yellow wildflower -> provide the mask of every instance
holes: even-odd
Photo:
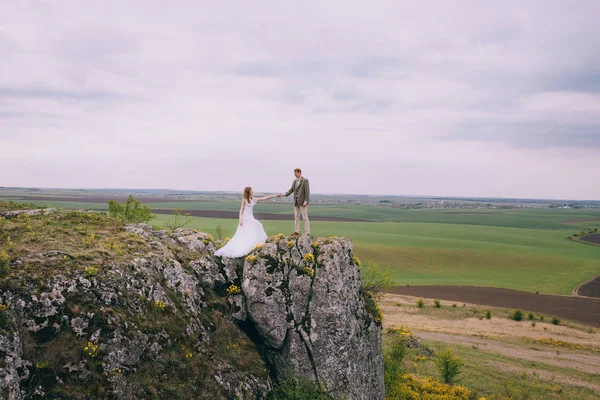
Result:
[[[257,257],[255,256],[250,255],[245,258],[245,259],[247,262],[254,263],[256,261]]]
[[[308,263],[311,264],[315,262],[315,258],[314,255],[309,253],[304,256],[304,260]]]
[[[290,250],[294,245],[294,242],[290,240],[290,241],[287,242],[287,245]]]
[[[86,351],[90,357],[96,357],[99,353],[99,346],[93,342],[89,341],[86,347],[84,347],[84,351]]]
[[[233,284],[227,288],[227,293],[228,295],[237,294],[241,293],[241,291],[240,287],[234,284]]]

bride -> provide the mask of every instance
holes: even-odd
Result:
[[[231,258],[241,257],[249,253],[257,244],[265,242],[268,237],[263,228],[263,225],[253,217],[253,208],[256,203],[260,201],[265,201],[275,197],[279,197],[279,195],[268,196],[254,199],[252,187],[246,187],[244,191],[242,203],[240,208],[239,223],[235,234],[231,240],[223,247],[215,252],[215,256],[223,256]]]

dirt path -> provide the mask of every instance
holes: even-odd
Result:
[[[591,297],[596,298],[600,297],[600,275],[597,275],[586,281],[582,283],[573,289],[572,295],[574,296],[587,297]]]
[[[580,322],[591,326],[600,327],[600,298],[564,296],[546,295],[525,292],[507,289],[484,287],[463,286],[399,286],[389,289],[390,293],[435,299],[446,300],[499,307],[525,310]]]
[[[497,353],[507,357],[542,363],[562,368],[576,370],[587,373],[594,374],[600,374],[600,355],[596,356],[580,354],[568,353],[561,349],[557,352],[556,350],[550,351],[537,349],[527,349],[522,346],[519,346],[502,343],[489,339],[472,336],[454,335],[442,333],[412,330],[418,338],[428,341],[436,341],[475,347],[481,350]]]
[[[576,386],[589,389],[594,391],[600,393],[600,384],[594,384],[589,382],[576,380],[571,377],[567,377],[549,372],[544,370],[531,368],[521,368],[505,363],[493,361],[488,361],[484,363],[496,369],[512,372],[516,374],[520,374],[527,373],[536,376],[540,379],[545,381],[567,385]]]

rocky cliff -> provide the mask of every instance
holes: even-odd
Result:
[[[334,238],[311,240],[306,236],[291,240],[282,236],[274,237],[243,259],[221,259],[212,254],[219,244],[209,235],[188,229],[179,229],[170,234],[142,224],[123,226],[108,218],[91,213],[59,213],[44,215],[24,215],[0,222],[0,398],[184,398],[259,399],[268,397],[274,378],[284,376],[309,378],[338,399],[383,399],[383,364],[380,347],[381,328],[377,318],[367,311],[360,289],[360,276],[349,239]]]

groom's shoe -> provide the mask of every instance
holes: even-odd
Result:
[[[292,233],[291,237],[298,237],[299,235],[299,233],[297,232],[293,232],[295,233]]]

